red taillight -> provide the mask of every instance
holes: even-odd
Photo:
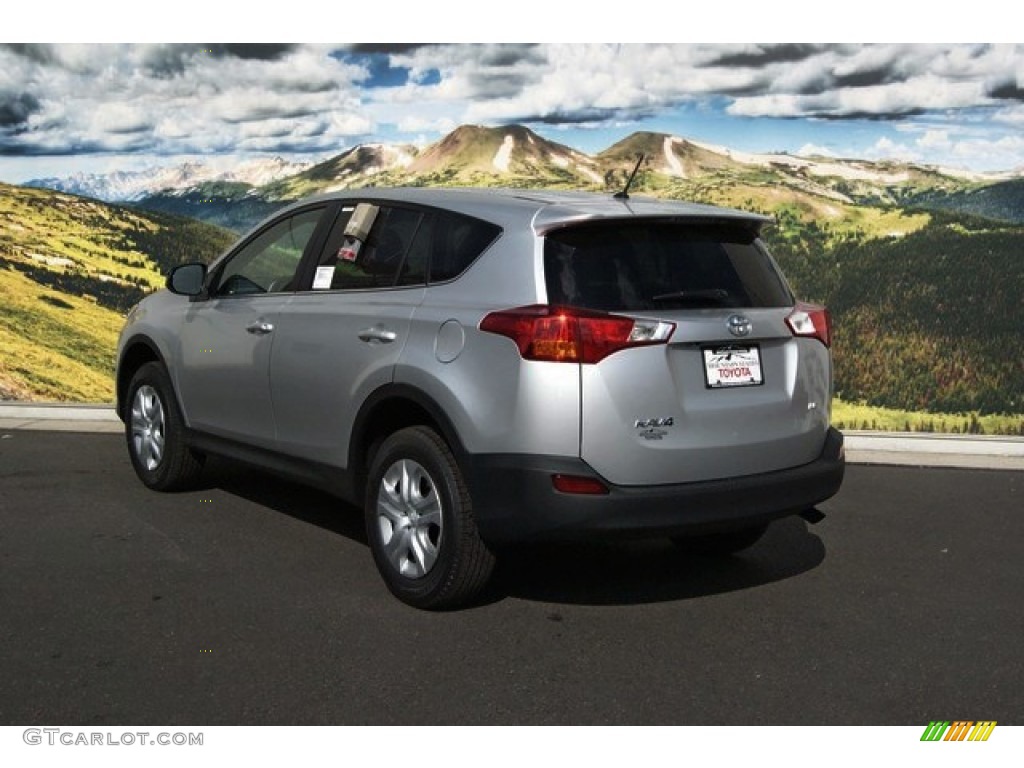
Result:
[[[674,329],[675,324],[652,320],[644,320],[579,309],[544,305],[533,305],[489,313],[480,323],[480,330],[505,336],[515,341],[522,358],[529,360],[580,363],[596,363],[615,352],[631,347],[665,343]]]
[[[590,477],[570,475],[554,474],[551,479],[555,489],[563,493],[589,495],[605,495],[609,493],[608,487],[598,479]]]
[[[793,311],[786,318],[786,322],[794,335],[815,338],[822,342],[826,347],[830,347],[831,341],[831,315],[824,306],[802,303],[797,303]]]

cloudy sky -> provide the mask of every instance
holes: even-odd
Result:
[[[39,176],[132,169],[201,155],[229,160],[268,153],[301,159],[331,155],[362,141],[430,142],[462,123],[494,125],[523,122],[549,138],[595,153],[635,130],[664,131],[749,151],[782,151],[868,158],[893,158],[986,171],[1024,168],[1024,45],[626,44],[429,44],[299,45],[197,44],[13,44],[0,47],[0,180],[16,182]]]

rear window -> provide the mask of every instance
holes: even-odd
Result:
[[[762,242],[748,229],[735,226],[648,222],[618,222],[611,224],[572,227],[549,234],[545,246],[545,276],[549,303],[597,310],[618,311],[728,307],[781,307],[793,305],[793,298]]]

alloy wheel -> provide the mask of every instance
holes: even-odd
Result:
[[[390,465],[382,477],[376,507],[380,537],[386,559],[398,574],[411,579],[421,578],[428,574],[437,561],[443,529],[442,505],[434,481],[422,465],[412,459],[401,459]]]
[[[158,468],[163,458],[165,446],[165,420],[163,407],[155,388],[145,383],[137,389],[132,403],[131,416],[132,448],[138,460],[147,470],[152,471]]]

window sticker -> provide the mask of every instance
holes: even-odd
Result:
[[[319,290],[330,289],[332,282],[335,268],[332,264],[327,266],[319,266],[317,268],[313,283],[313,290]]]
[[[352,262],[356,262],[362,243],[351,237],[346,237],[344,243],[337,253],[337,258],[343,261]]]

